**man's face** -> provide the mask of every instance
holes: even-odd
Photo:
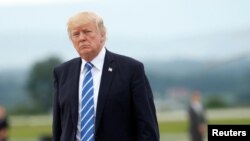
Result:
[[[85,24],[80,24],[76,23],[72,24],[69,28],[70,28],[70,37],[75,48],[80,56],[87,61],[91,61],[94,57],[96,57],[102,48],[103,46],[104,38],[104,34],[97,30],[96,23],[94,22],[89,22]]]

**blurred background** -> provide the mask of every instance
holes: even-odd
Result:
[[[201,94],[202,103],[206,109],[207,124],[250,124],[250,17],[250,0],[207,0],[203,1],[195,0],[112,0],[7,0],[0,0],[0,104],[6,108],[9,120],[9,141],[44,141],[51,136],[51,124],[52,118],[51,113],[53,89],[52,84],[52,70],[55,65],[78,56],[67,35],[66,24],[69,17],[78,12],[87,10],[96,12],[102,16],[108,31],[107,49],[114,52],[130,56],[143,62],[154,93],[160,129],[161,141],[173,140],[178,141],[189,141],[188,128],[189,124],[187,109],[191,93],[198,90]]]

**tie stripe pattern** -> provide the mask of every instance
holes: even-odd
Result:
[[[80,141],[94,141],[94,102],[93,94],[94,94],[93,82],[92,73],[91,75],[92,64],[88,62],[85,65],[86,71],[87,69],[83,83],[82,89],[82,93],[81,110],[81,124]]]

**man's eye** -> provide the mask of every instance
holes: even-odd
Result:
[[[93,32],[89,30],[85,30],[87,31],[84,31],[84,33],[88,33]]]
[[[80,33],[74,33],[71,35],[76,36],[80,35],[78,34]]]

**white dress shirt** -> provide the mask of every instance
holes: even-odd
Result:
[[[104,64],[104,60],[106,52],[106,50],[104,46],[101,51],[99,53],[91,62],[93,66],[91,70],[92,75],[93,79],[94,91],[94,104],[95,114],[96,116],[96,112],[98,96],[100,84],[102,73],[103,66]],[[82,98],[81,100],[82,90],[82,85],[86,71],[85,64],[87,63],[83,58],[82,60],[81,69],[80,73],[79,84],[79,102],[78,107],[79,105],[78,116],[77,130],[76,139],[78,141],[80,141],[80,132],[81,126],[80,117],[81,113],[80,110],[81,104]]]

